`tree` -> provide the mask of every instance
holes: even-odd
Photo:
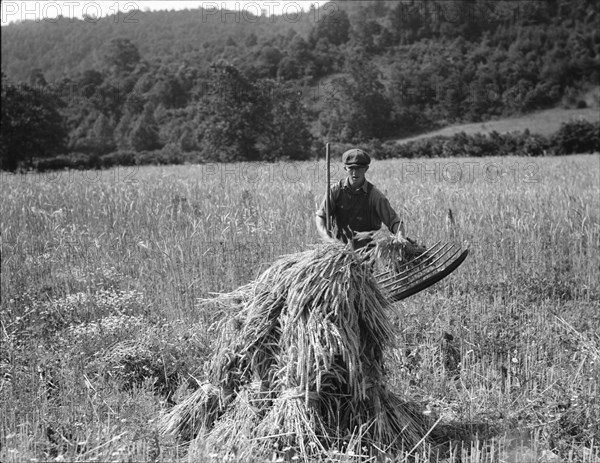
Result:
[[[330,44],[337,46],[344,44],[349,40],[350,35],[350,23],[346,10],[335,8],[323,17],[317,23],[310,32],[309,37],[309,42],[313,48],[319,41],[319,40],[324,38],[327,39]]]
[[[331,45],[327,38],[323,37],[318,40],[312,51],[312,62],[307,66],[308,70],[305,70],[305,75],[315,78],[329,74],[340,70],[340,63],[344,60],[344,55]]]
[[[416,36],[416,32],[423,26],[424,20],[423,15],[425,7],[424,3],[417,2],[417,3],[398,2],[395,7],[388,12],[388,21],[390,24],[390,28],[394,36],[395,42],[400,43],[410,43],[414,41]]]
[[[130,135],[130,146],[136,151],[150,151],[162,148],[161,147],[159,139],[158,128],[154,115],[154,106],[150,103],[146,103],[142,113],[133,125]]]
[[[363,17],[359,17],[354,27],[352,35],[352,42],[357,45],[363,48],[367,53],[372,54],[380,52],[384,45],[380,40],[384,29],[379,23],[373,20],[367,20]]]
[[[385,4],[384,0],[375,0],[375,1],[372,6],[372,12],[374,16],[378,18],[383,17],[385,16],[387,12],[387,8]]]
[[[114,139],[114,124],[104,114],[100,113],[95,122],[92,129],[92,139],[96,154],[105,154],[113,151],[116,147]]]
[[[205,155],[211,159],[222,161],[249,160],[259,160],[260,154],[257,145],[259,134],[264,133],[268,120],[268,99],[261,95],[259,89],[236,68],[228,63],[221,61],[211,66],[211,91],[206,94],[199,103],[203,114],[200,130],[202,139],[200,143]]]
[[[256,34],[253,32],[251,32],[246,38],[244,42],[244,44],[247,48],[251,48],[257,44],[258,40]]]
[[[269,95],[270,108],[269,121],[259,141],[259,148],[261,152],[261,159],[271,161],[285,159],[297,160],[308,159],[311,155],[311,149],[313,142],[313,137],[308,129],[306,109],[303,104],[300,90],[294,86],[284,85],[271,80],[266,80],[259,83],[262,95]]]
[[[83,96],[87,98],[91,98],[97,91],[98,93],[98,89],[102,84],[104,80],[103,76],[100,72],[93,70],[87,70],[82,73],[81,77],[78,82],[79,90]]]
[[[182,152],[187,152],[196,151],[197,147],[196,141],[194,135],[194,131],[192,127],[186,125],[183,129],[178,141],[178,145]]]
[[[277,75],[278,78],[284,80],[292,80],[300,78],[302,73],[302,67],[298,61],[295,58],[286,56],[281,61],[278,68]]]
[[[171,75],[164,75],[154,79],[155,83],[148,93],[148,98],[155,102],[157,104],[161,104],[168,108],[180,108],[185,106],[187,98],[186,92],[182,89],[175,77]]]
[[[128,38],[114,38],[108,43],[104,56],[104,62],[111,71],[111,73],[117,75],[121,73],[130,73],[140,61],[141,59],[138,49]]]
[[[286,56],[280,61],[277,73],[277,77],[286,80],[292,80],[301,78],[304,76],[310,76],[311,71],[314,67],[313,58],[306,40],[300,36],[297,35],[292,38],[288,47],[288,55]]]
[[[125,110],[118,123],[115,129],[115,139],[118,148],[122,150],[126,150],[131,149],[130,138],[130,133],[132,128],[134,116],[129,110]]]
[[[42,70],[40,68],[36,68],[31,71],[31,72],[29,76],[29,85],[33,87],[38,87],[42,88],[47,86],[47,81],[44,75]]]
[[[333,92],[321,118],[322,132],[333,140],[345,142],[356,142],[385,137],[392,127],[391,121],[392,105],[386,94],[384,86],[381,82],[378,69],[368,62],[365,56],[359,54],[348,58],[346,66],[346,72],[350,77],[345,76],[337,78],[332,81]]]
[[[255,67],[257,75],[261,77],[276,77],[278,67],[283,56],[281,52],[278,48],[270,46],[264,46],[260,52]]]
[[[32,166],[34,158],[48,157],[65,151],[67,135],[64,121],[57,109],[65,104],[48,89],[43,90],[24,84],[12,84],[2,72],[1,109],[0,157],[2,169],[13,171],[26,161]]]
[[[307,122],[307,112],[302,102],[301,92],[297,88],[282,84],[270,79],[252,80],[244,75],[235,67],[225,62],[221,62],[211,66],[211,91],[204,96],[199,103],[198,126],[198,139],[205,160],[230,161],[242,161],[288,159],[305,159],[310,157],[313,138],[308,129]],[[195,147],[188,134],[183,134],[180,143],[183,149],[184,142],[190,150]]]

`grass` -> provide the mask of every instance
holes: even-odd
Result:
[[[254,279],[281,254],[303,251],[318,242],[313,213],[323,191],[323,163],[295,163],[123,168],[106,171],[18,175],[2,174],[2,284],[0,371],[0,461],[61,460],[157,461],[212,460],[199,445],[186,457],[187,448],[157,433],[156,419],[193,392],[205,378],[216,339],[209,328],[220,317],[197,302],[215,292],[230,292]],[[395,348],[386,353],[391,387],[400,396],[417,403],[439,423],[432,432],[454,440],[440,447],[418,447],[409,457],[414,461],[436,460],[478,462],[499,461],[600,461],[600,337],[600,159],[599,155],[546,158],[493,158],[450,160],[379,161],[373,164],[368,177],[387,195],[407,224],[407,235],[427,244],[452,239],[469,244],[471,256],[453,275],[437,285],[394,306]],[[330,454],[330,461],[352,461],[352,454]],[[457,226],[447,228],[444,217],[451,208]],[[336,180],[342,173],[336,165],[331,176]]]
[[[517,117],[506,118],[475,123],[460,124],[447,127],[415,136],[396,140],[396,143],[404,143],[434,136],[452,136],[461,132],[471,135],[478,133],[483,134],[488,134],[494,131],[499,133],[516,132],[524,132],[527,128],[531,133],[546,136],[551,136],[560,129],[561,125],[570,121],[581,118],[591,122],[596,122],[600,121],[600,115],[597,107],[591,107],[590,108],[574,109],[556,108],[540,111]]]

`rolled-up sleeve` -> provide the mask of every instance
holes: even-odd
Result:
[[[326,218],[326,195],[323,195],[323,197],[320,205],[316,212],[316,215],[322,217],[322,218]],[[331,206],[331,201],[330,204],[330,215],[332,215]]]
[[[391,205],[389,201],[377,188],[373,188],[371,195],[371,205],[375,210],[380,219],[387,227],[391,231],[393,231],[393,227],[401,221],[398,215]]]

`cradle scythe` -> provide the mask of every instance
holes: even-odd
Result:
[[[413,295],[435,284],[450,274],[462,264],[469,253],[468,249],[463,250],[459,245],[438,242],[418,257],[402,265],[395,271],[383,272],[375,275],[376,280],[392,301],[396,302]]]
[[[392,301],[396,302],[411,296],[435,284],[450,274],[462,264],[469,253],[468,249],[464,250],[454,244],[443,244],[439,242],[414,259],[400,266],[399,270],[380,273],[374,276],[382,288],[388,295]],[[329,234],[332,228],[330,196],[330,143],[326,143],[326,151],[325,155],[326,165],[326,229]],[[399,230],[401,237],[405,235],[403,222]]]

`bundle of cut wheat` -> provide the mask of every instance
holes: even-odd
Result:
[[[187,441],[193,439],[200,430],[211,428],[216,419],[220,414],[230,400],[230,397],[224,397],[220,389],[208,383],[203,385],[187,398],[178,404],[177,409],[177,414],[173,413],[166,419],[162,422],[163,432],[177,435],[182,439]]]
[[[425,257],[426,247],[418,244],[413,239],[405,238],[402,234],[394,235],[385,230],[381,229],[375,232],[362,232],[356,234],[358,239],[371,239],[368,246],[359,250],[359,253],[373,266],[375,271],[391,271],[396,272],[406,268],[407,264],[414,266],[418,266]]]
[[[231,454],[240,460],[253,460],[272,456],[273,451],[292,452],[304,459],[319,459],[330,449],[347,446],[350,439],[361,448],[396,450],[414,446],[427,433],[423,417],[384,387],[383,352],[391,344],[392,334],[388,317],[388,303],[363,256],[341,244],[329,244],[314,250],[283,257],[251,284],[237,292],[237,304],[220,326],[221,333],[209,375],[212,385],[173,408],[163,421],[165,431],[196,435],[208,451],[222,455]],[[217,303],[222,304],[225,296],[219,296]]]

